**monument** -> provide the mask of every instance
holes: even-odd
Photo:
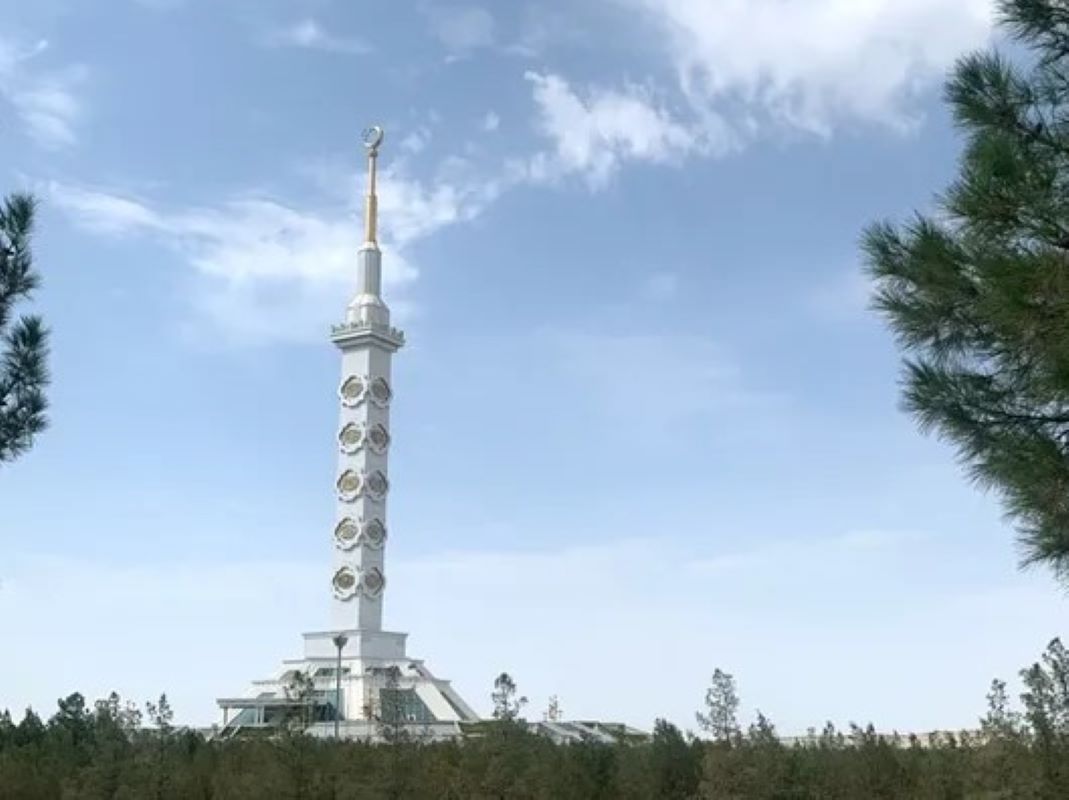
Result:
[[[328,580],[331,599],[331,629],[304,634],[304,657],[284,662],[273,678],[254,682],[246,696],[218,699],[224,718],[220,736],[227,737],[249,730],[296,724],[314,735],[377,740],[388,730],[418,730],[420,737],[451,738],[462,734],[461,723],[478,721],[476,713],[462,700],[447,681],[436,678],[421,661],[406,655],[406,634],[382,630],[382,610],[387,581],[384,558],[388,536],[386,509],[389,492],[388,459],[391,442],[390,420],[392,355],[404,345],[404,335],[390,324],[390,311],[382,297],[382,258],[377,239],[377,158],[384,138],[382,128],[372,126],[364,134],[368,171],[364,221],[365,240],[357,255],[357,292],[347,308],[344,322],[334,327],[331,339],[341,352],[341,378],[338,386],[339,420],[337,434],[336,523],[329,537],[333,564]]]
[[[304,657],[286,661],[273,677],[255,682],[244,696],[217,699],[224,716],[220,739],[287,725],[317,736],[383,741],[404,733],[425,741],[479,734],[486,726],[446,681],[435,677],[421,661],[406,655],[406,634],[382,630],[382,604],[387,585],[384,557],[388,534],[386,507],[389,493],[388,456],[391,445],[391,358],[404,344],[404,335],[390,324],[390,312],[382,297],[381,253],[377,241],[377,159],[383,140],[383,129],[373,126],[363,135],[368,164],[368,186],[365,201],[365,240],[357,255],[357,292],[347,309],[344,323],[333,327],[332,340],[341,352],[341,375],[337,391],[339,418],[337,433],[338,466],[335,479],[336,521],[329,537],[333,563],[328,582],[331,599],[331,629],[304,634]],[[527,726],[557,742],[632,740],[645,734],[625,725],[592,721],[560,721],[555,714]]]

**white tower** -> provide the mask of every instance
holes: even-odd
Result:
[[[340,419],[337,437],[339,448],[338,473],[336,478],[337,516],[333,537],[334,555],[332,621],[334,629],[380,632],[382,624],[382,600],[385,587],[384,554],[387,535],[386,506],[389,484],[387,465],[390,443],[389,408],[393,393],[390,382],[392,354],[403,345],[403,333],[390,327],[389,310],[381,296],[381,254],[377,241],[377,205],[376,186],[378,149],[384,137],[380,128],[371,128],[365,138],[368,155],[368,188],[365,200],[365,241],[358,254],[357,292],[347,310],[345,323],[334,328],[332,339],[342,352],[342,377],[339,385]]]
[[[222,736],[229,737],[249,728],[269,728],[302,720],[312,735],[376,739],[384,726],[407,726],[423,735],[444,738],[462,735],[461,723],[475,721],[478,717],[445,680],[437,679],[420,661],[406,656],[406,634],[382,631],[382,603],[386,583],[384,552],[387,536],[386,503],[390,488],[387,468],[390,445],[391,357],[405,342],[401,332],[391,327],[389,311],[381,295],[381,255],[377,241],[377,161],[383,130],[373,126],[364,135],[369,169],[365,219],[365,240],[357,255],[357,293],[348,306],[344,323],[334,327],[331,339],[341,351],[342,372],[337,394],[341,415],[337,432],[338,467],[334,485],[337,513],[330,539],[334,559],[330,581],[332,629],[304,634],[305,657],[287,661],[274,678],[254,682],[250,693],[217,700],[224,713]]]

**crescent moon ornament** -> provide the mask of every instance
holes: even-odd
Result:
[[[362,133],[362,140],[365,147],[370,153],[375,153],[383,141],[384,137],[384,129],[380,126],[377,125],[366,128]]]
[[[384,129],[380,126],[374,125],[364,129],[361,135],[362,142],[367,152],[368,180],[368,186],[365,201],[365,242],[371,245],[375,245],[377,241],[377,212],[376,179],[378,149],[384,140]]]

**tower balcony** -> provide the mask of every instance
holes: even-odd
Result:
[[[331,333],[331,339],[340,349],[348,349],[369,344],[377,344],[393,352],[401,348],[405,342],[405,337],[403,332],[397,328],[380,323],[359,321],[344,323],[332,326]]]

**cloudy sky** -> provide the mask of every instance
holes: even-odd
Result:
[[[113,689],[138,700],[168,691],[183,722],[212,723],[215,696],[231,695],[301,652],[300,633],[327,625],[338,358],[327,337],[352,293],[359,232],[360,128],[374,121],[386,126],[381,205],[388,299],[410,342],[396,359],[387,627],[410,632],[410,650],[485,712],[494,675],[512,672],[536,716],[555,693],[568,717],[621,719],[648,729],[657,715],[690,727],[715,666],[736,674],[747,716],[759,707],[788,733],[830,720],[912,730],[973,725],[992,677],[1011,677],[1065,627],[1067,600],[1045,572],[1018,573],[1012,536],[995,503],[966,485],[947,446],[921,436],[897,407],[898,359],[888,332],[867,309],[857,241],[866,223],[927,208],[953,175],[959,142],[940,102],[940,81],[958,54],[992,42],[992,10],[985,0],[554,0],[478,4],[323,0],[0,0],[0,189],[32,189],[42,201],[36,252],[45,283],[35,303],[53,328],[52,426],[30,454],[0,473],[0,707],[52,709],[55,698],[78,689],[93,698]]]

